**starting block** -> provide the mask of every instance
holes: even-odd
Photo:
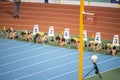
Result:
[[[64,31],[64,35],[63,35],[65,39],[70,39],[70,37],[69,28],[65,28]]]
[[[87,37],[87,30],[84,30],[83,33],[83,41],[87,41],[88,40]]]
[[[113,40],[113,45],[118,46],[119,46],[119,35],[114,35]]]
[[[100,32],[97,32],[95,36],[95,42],[100,43],[101,43],[101,36]]]
[[[54,36],[54,27],[52,26],[49,27],[48,36]]]
[[[39,26],[38,25],[34,25],[33,32],[34,35],[39,32]]]

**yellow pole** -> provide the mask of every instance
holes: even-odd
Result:
[[[58,0],[58,4],[60,4],[60,0]]]
[[[6,26],[5,27],[4,25],[3,30],[6,30]]]
[[[120,8],[120,4],[118,4],[119,9]]]
[[[92,34],[92,39],[94,39],[94,34]]]
[[[62,35],[64,35],[64,31],[62,30],[61,34],[62,32]]]
[[[84,4],[84,0],[80,0],[80,20],[79,33],[79,38],[80,42],[79,47],[79,60],[78,65],[79,63],[78,68],[78,80],[82,80],[83,70],[82,72],[83,67],[82,69],[83,65],[82,67],[83,63],[83,28],[84,30],[83,18]]]
[[[90,0],[88,0],[88,6],[90,6]]]

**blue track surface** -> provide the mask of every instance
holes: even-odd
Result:
[[[0,39],[0,80],[78,80],[78,51],[76,50],[61,48],[57,47],[53,47],[45,45],[37,44],[30,43],[17,41],[4,39]],[[118,57],[109,56],[98,54],[99,60],[97,63],[98,67],[99,67],[100,73],[103,72],[116,68],[120,67],[119,61],[120,63],[120,58]],[[89,52],[84,52],[84,56],[83,61],[84,62],[83,67],[83,76],[85,76],[93,67],[93,65],[90,59],[90,57],[95,53]],[[94,75],[94,71],[92,71],[87,77]]]

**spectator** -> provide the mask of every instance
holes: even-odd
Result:
[[[14,18],[19,18],[19,14],[18,16],[19,13],[20,5],[21,0],[14,0]]]
[[[48,4],[48,0],[45,0],[45,4]]]

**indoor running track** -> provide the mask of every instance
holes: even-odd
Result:
[[[78,52],[77,50],[62,48],[49,46],[47,45],[37,44],[25,42],[13,40],[4,39],[0,38],[0,80],[78,80]],[[120,67],[119,61],[120,63],[120,58],[106,55],[97,54],[99,58],[97,64],[100,71],[100,73],[102,73],[106,71]],[[95,53],[89,52],[84,52],[84,56],[83,61],[84,62],[83,69],[83,76],[85,76],[93,67],[93,65],[90,59],[90,57]],[[87,77],[93,76],[94,75],[94,71],[92,71]]]

